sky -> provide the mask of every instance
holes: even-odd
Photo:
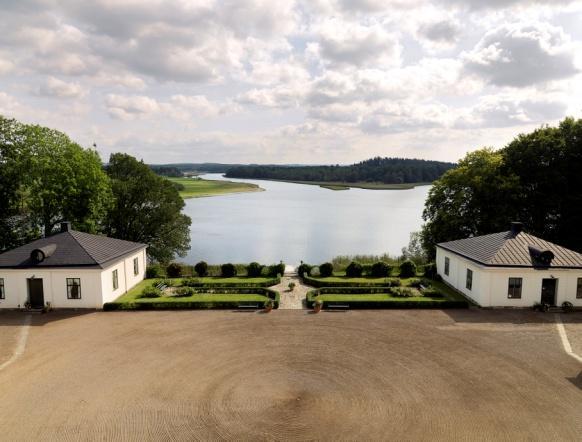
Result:
[[[151,163],[185,162],[347,164],[377,156],[404,157],[456,161],[470,151],[486,146],[501,148],[519,134],[547,124],[554,125],[566,116],[582,118],[582,1],[554,0],[221,0],[92,0],[0,0],[0,115],[59,129],[87,148],[94,144],[105,162],[113,152],[125,152]]]

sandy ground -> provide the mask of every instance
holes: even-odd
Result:
[[[0,440],[447,440],[579,440],[582,433],[582,365],[563,352],[552,316],[530,312],[478,311],[356,311],[314,314],[299,310],[278,310],[269,314],[223,311],[121,312],[74,315],[55,312],[33,318],[25,354],[0,374]],[[4,332],[15,319],[16,313],[1,313],[0,331]],[[582,314],[568,317],[568,333],[582,323]]]

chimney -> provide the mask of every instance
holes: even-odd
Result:
[[[67,221],[63,222],[62,221],[60,225],[61,227],[61,233],[70,231],[72,230],[71,226],[71,222]]]
[[[512,222],[511,225],[511,232],[513,236],[517,236],[518,234],[522,232],[523,228],[523,223],[519,222]]]

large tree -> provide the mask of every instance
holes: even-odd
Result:
[[[469,154],[460,162],[458,167],[446,173],[433,186],[426,201],[423,217],[426,223],[422,230],[423,243],[426,249],[434,254],[434,245],[438,242],[507,230],[511,221],[523,221],[526,231],[575,250],[582,250],[582,173],[582,120],[567,118],[557,127],[543,127],[528,134],[519,135],[504,148],[497,151],[483,149]]]
[[[50,235],[59,221],[70,220],[77,229],[92,232],[99,231],[111,200],[111,194],[108,177],[104,172],[98,154],[93,150],[83,148],[69,139],[65,134],[51,129],[35,125],[26,125],[13,120],[0,117],[0,228],[2,232],[1,250],[14,247],[41,235]]]
[[[184,256],[189,248],[190,239],[189,230],[191,219],[187,216],[181,213],[184,203],[177,190],[170,181],[157,175],[145,164],[126,154],[117,153],[112,155],[106,170],[111,180],[115,203],[109,213],[106,231],[112,237],[149,244],[148,253],[151,258],[160,262],[169,262],[175,255]]]

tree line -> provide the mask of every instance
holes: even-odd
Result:
[[[378,157],[347,166],[334,165],[322,166],[289,166],[255,165],[232,167],[226,173],[226,177],[239,178],[270,179],[294,181],[335,182],[351,183],[362,182],[369,182],[389,184],[431,182],[439,178],[444,173],[455,166],[453,163],[415,159],[395,158],[385,158]]]
[[[426,200],[423,216],[425,223],[421,232],[422,244],[429,255],[434,257],[435,243],[508,230],[511,221],[522,221],[527,232],[571,249],[582,251],[582,126],[582,119],[565,118],[557,127],[544,126],[530,133],[519,135],[502,149],[496,150],[485,148],[469,153],[461,160],[456,168],[448,171],[433,185]]]
[[[149,244],[148,253],[151,259],[162,262],[169,262],[175,255],[184,256],[189,247],[190,240],[189,235],[190,218],[181,213],[184,203],[178,192],[171,182],[155,174],[147,165],[128,155],[121,153],[112,154],[108,164],[104,167],[96,150],[83,148],[61,132],[37,125],[30,125],[0,116],[0,253],[44,236],[49,236],[54,233],[58,224],[63,221],[71,221],[74,229],[90,233],[107,235],[116,238]]]

